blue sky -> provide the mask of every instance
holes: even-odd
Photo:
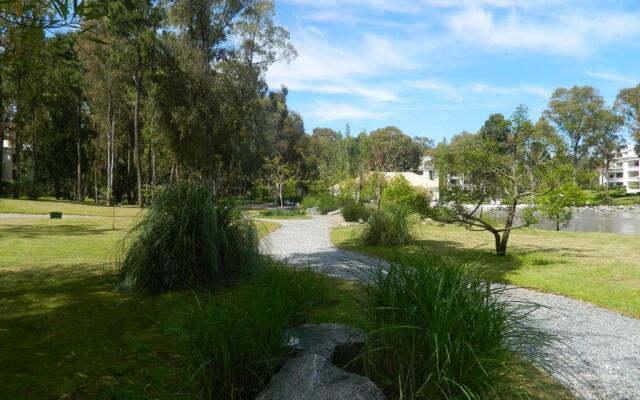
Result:
[[[640,2],[615,0],[276,0],[276,22],[289,30],[299,56],[293,62],[276,64],[267,72],[267,81],[273,89],[285,84],[290,89],[289,106],[302,114],[307,132],[319,126],[343,130],[348,122],[353,133],[394,124],[409,135],[431,137],[438,141],[465,130],[475,132],[491,113],[501,112],[508,116],[519,103],[528,106],[532,117],[537,118],[544,109],[554,88],[578,85],[591,85],[599,89],[610,105],[619,89],[640,84]]]

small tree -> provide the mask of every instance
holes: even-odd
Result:
[[[489,231],[494,237],[497,256],[505,256],[511,231],[528,226],[535,221],[531,206],[522,213],[520,222],[515,219],[518,205],[531,198],[549,193],[571,178],[572,170],[565,161],[563,141],[553,130],[534,128],[528,117],[527,109],[523,106],[519,106],[510,118],[506,134],[498,137],[494,135],[475,135],[458,145],[456,153],[450,154],[448,170],[465,175],[465,187],[453,187],[448,190],[447,197],[448,202],[440,202],[429,210],[429,216],[435,220],[446,223],[457,223],[470,230],[481,231]],[[499,225],[483,215],[482,205],[490,199],[500,197],[507,203],[507,216],[503,225]]]
[[[382,204],[394,203],[408,207],[412,212],[423,213],[428,206],[429,202],[428,194],[424,191],[421,191],[411,186],[408,180],[402,176],[396,176],[388,182],[387,186],[384,190],[382,196]]]
[[[570,207],[580,206],[584,202],[584,195],[581,189],[576,185],[572,183],[567,183],[561,187],[537,198],[537,203],[538,209],[543,216],[551,220],[554,224],[555,231],[559,231],[561,227],[565,226],[570,222],[573,217],[573,213]]]
[[[278,155],[272,158],[265,158],[265,166],[271,182],[279,199],[280,207],[283,208],[284,204],[284,186],[287,181],[295,176],[293,169],[285,163],[281,155]]]

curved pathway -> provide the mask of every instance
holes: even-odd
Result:
[[[640,398],[640,321],[584,302],[561,296],[514,287],[510,294],[515,298],[540,305],[531,315],[544,330],[555,335],[558,339],[548,351],[548,356],[558,368],[553,374],[581,399],[594,399],[635,400]],[[330,229],[340,222],[340,217],[315,217],[311,219],[277,220],[281,227],[267,237],[265,244],[272,255],[298,265],[308,265],[335,277],[352,280],[360,278],[372,265],[384,263],[379,260],[336,248],[330,241]]]

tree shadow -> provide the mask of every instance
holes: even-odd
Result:
[[[45,236],[82,236],[106,234],[114,232],[112,229],[96,226],[73,224],[66,224],[65,223],[52,225],[35,224],[23,225],[14,225],[9,228],[0,230],[0,239],[5,238],[10,238],[33,239]]]
[[[0,398],[113,398],[168,398],[166,391],[188,386],[189,368],[182,356],[176,325],[180,322],[192,294],[187,292],[157,296],[132,295],[116,291],[117,275],[104,264],[88,265],[65,265],[0,272],[0,381],[4,382],[0,390]]]

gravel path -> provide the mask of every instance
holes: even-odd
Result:
[[[535,303],[541,306],[533,313],[533,317],[543,329],[556,335],[559,340],[549,349],[549,357],[562,367],[554,375],[581,399],[640,400],[640,321],[587,303],[561,296],[519,288],[514,288],[511,292],[514,298]],[[340,217],[314,217],[313,219],[287,220],[277,220],[283,226],[268,236],[265,243],[271,254],[295,264],[312,266],[329,275],[352,280],[362,276],[362,271],[381,261],[337,248],[330,241],[330,228],[340,222]]]

